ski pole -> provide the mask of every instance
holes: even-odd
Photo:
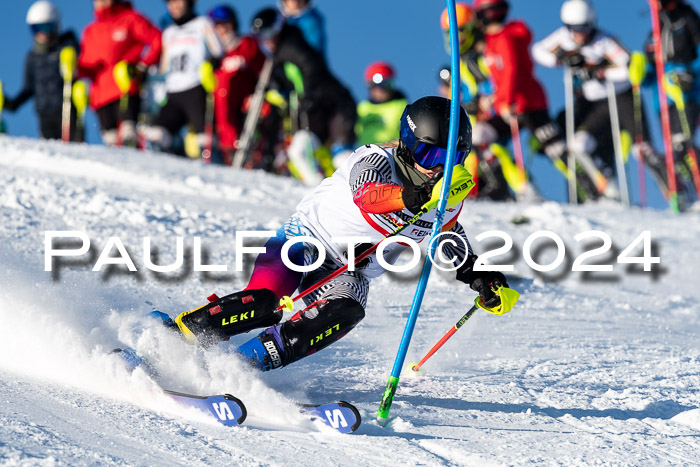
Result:
[[[75,140],[81,142],[85,141],[85,114],[88,103],[88,94],[87,85],[83,80],[78,80],[73,85],[72,97],[73,105],[75,106],[77,117],[76,121]]]
[[[670,206],[673,213],[679,213],[676,177],[671,135],[669,112],[667,98],[664,86],[664,59],[661,38],[661,32],[659,16],[660,5],[659,0],[648,0],[651,12],[651,17],[657,81],[657,90],[659,98],[660,112],[661,119],[667,170]]]
[[[445,163],[442,188],[428,248],[428,257],[434,255],[437,243],[433,241],[441,231],[444,213],[446,209],[452,176],[458,135],[460,100],[460,71],[459,66],[460,56],[459,52],[455,0],[446,0],[449,23],[451,66],[451,92],[450,115],[446,161]],[[388,422],[389,413],[399,382],[399,377],[405,358],[418,315],[429,277],[432,264],[427,257],[424,262],[419,281],[391,373],[384,391],[377,415],[377,420],[380,425],[384,425]]]
[[[349,263],[339,268],[325,278],[310,286],[306,289],[293,297],[283,297],[280,302],[281,303],[276,310],[283,310],[292,311],[294,302],[306,296],[347,271],[349,267]],[[404,224],[385,237],[387,238],[396,236],[413,224],[428,211],[427,207],[422,209]],[[355,265],[370,256],[380,246],[381,240],[356,257],[353,263]]]
[[[618,108],[614,83],[608,79],[606,86],[607,88],[609,109],[615,157],[619,190],[620,188],[621,199],[626,206],[630,205],[626,174],[622,151],[622,147],[619,122]]]
[[[76,63],[76,53],[75,48],[69,46],[62,48],[59,55],[60,71],[64,82],[63,89],[62,122],[62,141],[66,142],[70,141],[71,118],[72,106],[72,89],[73,79]]]
[[[683,133],[688,143],[688,155],[690,158],[691,172],[698,196],[700,199],[700,172],[698,168],[698,162],[693,140],[692,131],[685,110],[685,100],[682,89],[678,83],[678,76],[674,73],[669,73],[665,82],[667,93],[670,99],[675,103],[677,112],[681,123]]]
[[[471,307],[449,331],[438,341],[418,363],[413,365],[411,368],[413,371],[417,372],[424,363],[435,353],[443,346],[445,342],[451,338],[454,333],[475,313],[478,308],[476,304]]]
[[[233,162],[233,166],[237,168],[241,168],[247,156],[251,146],[260,115],[265,96],[265,91],[269,83],[273,67],[273,59],[268,56],[264,64],[254,92],[249,111],[245,120],[238,148],[235,153]]]
[[[206,60],[199,68],[199,72],[201,84],[206,93],[205,124],[205,143],[202,152],[202,158],[204,163],[211,163],[214,132],[214,100],[213,95],[216,85],[216,80],[212,63]]]
[[[128,63],[125,61],[121,61],[114,65],[113,74],[114,78],[121,95],[119,102],[119,110],[117,128],[117,138],[115,146],[120,147],[122,146],[122,141],[121,130],[122,124],[128,110],[129,100],[129,94],[132,84],[132,80],[128,68]]]
[[[573,75],[570,67],[566,66],[564,70],[565,96],[566,142],[567,140],[567,163],[568,169],[567,174],[569,193],[569,198],[570,204],[577,204],[576,169],[576,156],[572,148],[573,140],[575,131],[574,112],[574,106]]]
[[[527,176],[524,163],[524,159],[521,139],[520,135],[519,124],[516,115],[510,115],[509,120],[511,135],[516,163],[521,174],[524,179],[527,180]]]
[[[643,111],[641,99],[641,84],[645,72],[646,64],[646,59],[643,53],[639,52],[634,52],[631,57],[629,68],[629,78],[632,85],[634,108],[635,134],[635,138],[639,153],[637,161],[638,170],[639,194],[640,206],[645,208],[646,202],[646,178],[643,148],[644,140],[643,120],[642,113]]]
[[[423,358],[420,362],[411,366],[412,370],[417,372],[420,368],[435,352],[441,348],[444,344],[474,313],[479,308],[488,312],[499,316],[508,312],[512,309],[519,299],[520,295],[516,290],[501,286],[492,288],[492,291],[500,297],[500,303],[493,307],[486,307],[481,296],[477,296],[474,301],[474,304],[460,319],[430,350]]]

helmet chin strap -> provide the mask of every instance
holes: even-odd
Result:
[[[431,178],[427,175],[422,173],[415,168],[413,160],[409,151],[402,141],[399,141],[399,145],[395,150],[393,155],[398,175],[404,186],[420,186],[427,182]]]

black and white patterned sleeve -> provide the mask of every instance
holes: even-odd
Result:
[[[349,178],[349,183],[353,196],[365,183],[392,183],[391,177],[392,171],[391,166],[385,155],[378,153],[372,153],[363,158],[355,164],[351,170]]]
[[[455,235],[444,235],[440,238],[444,240],[441,247],[444,258],[456,258],[458,264],[462,263],[465,257],[472,255],[473,251],[464,229],[458,221],[448,232],[449,232]],[[460,239],[454,238],[456,236],[460,237]]]

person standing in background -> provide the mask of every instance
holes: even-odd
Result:
[[[40,137],[47,139],[62,139],[62,118],[64,78],[61,72],[60,54],[64,48],[73,48],[77,54],[78,45],[74,31],[60,32],[60,13],[57,7],[48,1],[38,1],[31,5],[27,13],[26,20],[33,36],[33,47],[28,53],[25,60],[24,81],[22,89],[14,98],[4,96],[4,109],[12,113],[33,97],[35,101],[35,108],[39,122]],[[70,115],[71,129],[75,129],[76,113],[73,108]],[[76,139],[75,131],[71,131],[71,141]],[[68,78],[72,84],[73,77]]]
[[[300,29],[306,41],[315,49],[325,57],[326,53],[326,45],[325,20],[317,8],[312,5],[312,0],[278,0],[278,8],[285,18],[287,24],[294,25]]]
[[[198,146],[201,152],[206,145],[205,120],[207,94],[201,82],[200,67],[208,60],[218,61],[224,55],[224,48],[214,30],[214,25],[208,16],[197,16],[194,8],[194,0],[166,0],[168,11],[174,23],[165,29],[162,38],[163,48],[161,69],[166,75],[167,102],[146,132],[147,139],[156,150],[173,151],[173,139],[186,124],[191,125],[191,129],[196,136]]]
[[[215,98],[215,117],[219,146],[224,154],[224,161],[230,165],[233,154],[238,147],[238,143],[245,120],[244,102],[254,91],[266,57],[261,51],[256,40],[248,36],[240,36],[237,16],[233,8],[223,5],[211,9],[208,14],[209,18],[213,21],[215,30],[225,49],[225,55],[221,61],[221,65],[215,72],[216,79]]]
[[[402,91],[398,90],[395,84],[396,74],[393,67],[388,62],[378,61],[370,64],[366,69],[364,75],[364,80],[369,92],[369,99],[359,103],[357,108],[358,116],[356,131],[359,144],[366,144],[381,142],[387,142],[398,137],[401,115],[408,102]]]
[[[92,81],[90,103],[99,118],[103,142],[108,145],[116,145],[118,141],[125,145],[135,145],[137,140],[136,125],[140,108],[139,88],[148,68],[158,63],[161,51],[161,32],[143,16],[135,11],[129,2],[121,0],[93,0],[96,20],[84,29],[81,44],[81,51],[78,61],[78,75]],[[126,62],[134,79],[126,96],[122,95],[114,76],[115,65],[122,61]],[[120,109],[120,101],[127,103],[126,108]]]

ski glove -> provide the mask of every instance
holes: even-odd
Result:
[[[402,195],[402,200],[406,208],[414,214],[418,213],[424,204],[425,204],[430,200],[433,189],[441,175],[438,177],[432,178],[419,186],[407,186],[403,188]]]
[[[508,287],[507,279],[500,271],[474,271],[473,268],[475,262],[478,257],[475,255],[470,255],[465,263],[457,272],[456,279],[467,284],[482,297],[484,306],[488,308],[494,308],[500,304],[500,296],[491,289],[497,289],[501,286]]]
[[[460,204],[466,197],[474,185],[471,174],[463,165],[456,165],[453,169],[449,195],[448,194],[447,207],[452,208]],[[430,210],[436,208],[438,204],[441,195],[443,178],[441,177],[432,189],[432,194],[429,200],[422,206]]]

